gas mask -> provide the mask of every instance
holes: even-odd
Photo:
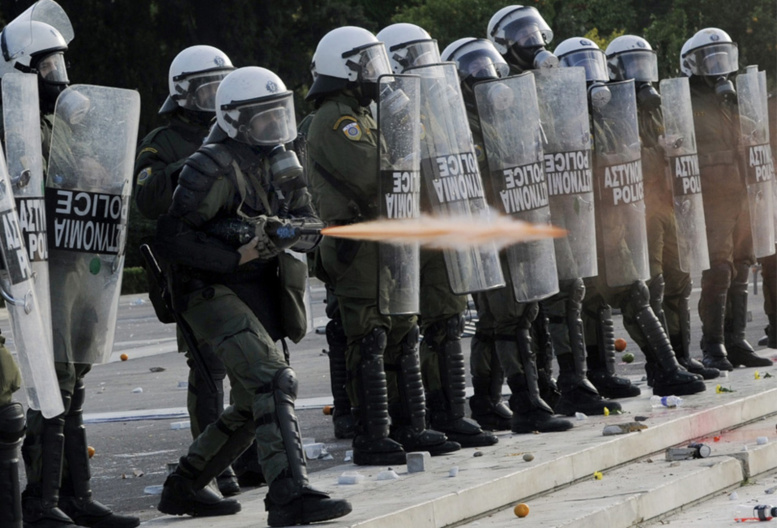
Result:
[[[382,108],[386,109],[389,115],[392,116],[397,114],[403,110],[409,104],[410,100],[403,90],[399,89],[395,89],[391,86],[387,84],[381,89],[379,102]]]
[[[278,145],[271,150],[268,156],[270,161],[270,169],[272,176],[273,185],[285,193],[295,188],[303,175],[303,169],[294,151],[286,151],[284,145]]]
[[[545,69],[558,67],[559,61],[557,57],[552,53],[548,51],[543,47],[538,49],[537,49],[532,62],[534,69]]]
[[[736,91],[732,82],[725,76],[720,76],[718,77],[705,77],[706,83],[714,89],[716,95],[721,101],[732,102],[736,100]]]
[[[595,81],[588,86],[588,98],[590,103],[593,108],[598,110],[604,108],[609,102],[612,95],[608,87],[603,82]]]
[[[660,95],[650,82],[638,82],[636,86],[638,107],[648,110],[653,110],[659,107],[661,103],[661,97]]]

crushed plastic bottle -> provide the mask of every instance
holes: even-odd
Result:
[[[753,522],[761,522],[770,521],[777,517],[777,507],[773,507],[770,505],[760,504],[755,506],[747,505],[741,505],[736,508],[734,520],[736,523]]]
[[[672,395],[668,396],[659,396],[655,395],[650,397],[650,401],[653,408],[663,407],[672,408],[681,406],[683,401],[680,397]]]

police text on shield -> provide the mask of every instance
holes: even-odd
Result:
[[[53,247],[57,249],[84,252],[110,254],[117,254],[121,251],[122,231],[126,226],[128,198],[124,196],[63,189],[47,189],[46,201],[49,232],[53,237]]]
[[[604,189],[611,189],[612,197],[612,205],[617,206],[641,201],[644,197],[643,180],[641,160],[629,162],[606,167],[604,173]]]

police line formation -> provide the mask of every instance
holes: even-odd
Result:
[[[278,76],[261,66],[236,68],[218,48],[200,45],[181,50],[169,68],[169,96],[159,111],[170,123],[150,133],[135,150],[140,99],[133,90],[70,84],[63,58],[74,32],[66,13],[53,0],[39,0],[0,32],[5,161],[0,163],[2,220],[3,286],[18,352],[18,367],[5,347],[0,347],[0,522],[6,527],[134,527],[140,519],[115,513],[92,498],[84,421],[84,377],[92,365],[106,360],[112,349],[131,189],[142,214],[159,222],[155,239],[143,248],[154,283],[151,294],[160,321],[177,323],[190,367],[188,402],[194,441],[164,485],[158,509],[166,514],[202,516],[237,514],[239,486],[266,484],[269,526],[304,524],[346,516],[352,506],[310,486],[294,404],[298,388],[284,339],[298,342],[306,334],[305,289],[308,266],[297,254],[309,253],[313,271],[327,286],[328,341],[336,437],[353,439],[354,462],[359,465],[403,465],[407,451],[427,451],[434,455],[498,442],[494,430],[561,432],[573,427],[567,416],[620,410],[617,399],[636,396],[641,390],[616,373],[612,307],[620,308],[626,329],[645,355],[648,384],[656,395],[700,393],[721,370],[768,365],[745,339],[748,269],[762,258],[769,324],[766,340],[775,349],[773,170],[767,123],[765,73],[752,66],[739,74],[737,46],[723,29],[703,28],[686,41],[679,58],[682,78],[658,80],[656,54],[641,36],[619,36],[603,51],[587,38],[569,38],[548,51],[553,33],[535,7],[507,6],[492,16],[484,38],[462,38],[439,52],[436,41],[419,26],[395,23],[375,35],[358,27],[338,27],[322,37],[313,57],[309,99],[317,109],[297,126],[292,95]],[[535,223],[551,223],[567,230],[567,236],[498,248],[493,244],[432,251],[409,245],[378,244],[320,236],[321,227],[427,214],[486,219],[494,212]],[[479,312],[470,363],[474,393],[467,418],[461,333],[469,293]],[[691,275],[701,271],[702,361],[691,358],[690,308]],[[11,395],[20,385],[20,371],[29,405],[27,416]],[[22,494],[17,476],[20,443],[28,478]],[[231,405],[224,409],[223,379],[231,379]],[[504,378],[512,393],[507,403],[500,397]],[[551,378],[553,356],[558,362],[558,380]]]

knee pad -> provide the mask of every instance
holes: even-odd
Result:
[[[570,301],[579,304],[583,301],[585,294],[586,289],[584,282],[581,278],[571,279],[568,290],[569,294]]]
[[[464,330],[464,318],[462,314],[457,314],[451,317],[446,320],[446,324],[445,328],[446,332],[445,335],[447,340],[459,340]]]
[[[659,274],[652,278],[648,287],[649,293],[649,297],[652,302],[661,303],[663,300],[665,288],[665,280],[663,274]]]
[[[77,414],[82,414],[85,401],[85,387],[82,377],[76,380],[73,392],[70,401],[70,405],[66,409],[66,415],[70,416]]]
[[[298,392],[298,380],[296,374],[292,368],[288,367],[284,367],[277,371],[273,378],[272,383],[274,391],[282,393],[284,395],[290,396],[292,401],[296,400]]]
[[[25,423],[25,417],[22,405],[17,402],[12,402],[4,406],[0,407],[0,443],[10,444],[14,444],[23,438],[26,430]]]
[[[326,336],[327,342],[330,348],[336,348],[343,349],[347,347],[347,338],[344,331],[341,319],[338,317],[329,321],[326,326]]]
[[[519,328],[524,330],[528,330],[531,326],[533,322],[536,318],[539,312],[539,304],[536,302],[526,303],[524,311],[520,318],[519,323]]]
[[[639,280],[632,283],[632,284],[629,290],[629,300],[638,311],[649,307],[650,293],[647,286],[644,281]]]
[[[362,361],[367,361],[372,360],[378,357],[381,357],[387,346],[387,334],[385,329],[381,327],[376,327],[368,334],[362,338],[360,345],[360,350]]]
[[[414,353],[418,346],[420,334],[420,330],[418,325],[414,325],[406,335],[403,340],[402,353],[405,354],[410,353]]]

